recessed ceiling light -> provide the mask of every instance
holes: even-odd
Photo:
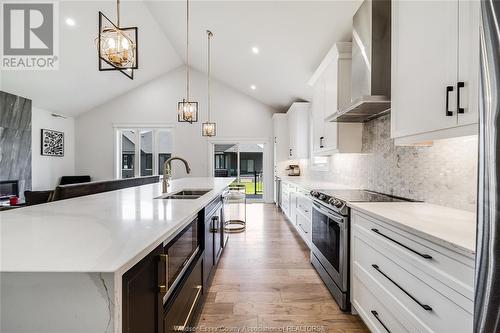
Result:
[[[255,54],[259,54],[260,51],[258,47],[252,47],[252,52]]]
[[[74,19],[70,18],[66,18],[66,20],[65,21],[68,26],[75,26],[76,23]]]
[[[256,90],[257,87],[255,85],[251,85],[250,87],[252,90]]]

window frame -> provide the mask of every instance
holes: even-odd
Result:
[[[140,152],[141,146],[141,131],[153,131],[152,140],[152,175],[159,175],[161,170],[159,170],[159,151],[158,147],[159,141],[159,133],[165,131],[170,131],[173,139],[174,124],[113,124],[114,138],[114,162],[113,166],[114,170],[114,179],[122,179],[122,165],[123,161],[122,146],[122,131],[134,131],[135,140],[134,177],[141,177],[141,156]],[[172,141],[172,151],[174,150]],[[171,155],[174,152],[170,152]]]

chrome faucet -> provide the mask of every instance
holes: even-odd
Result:
[[[186,170],[187,173],[190,174],[191,170],[188,163],[185,159],[178,157],[172,157],[170,158],[164,162],[163,169],[163,193],[167,193],[168,191],[169,183],[172,176],[171,165],[171,161],[175,160],[179,160],[183,162],[185,166]]]

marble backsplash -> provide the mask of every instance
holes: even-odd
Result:
[[[395,146],[394,141],[390,137],[390,114],[364,124],[362,144],[362,154],[336,154],[330,157],[330,168],[328,172],[313,171],[308,168],[308,161],[304,160],[300,162],[303,175],[315,178],[366,189],[395,195],[445,206],[475,211],[476,205],[478,137],[474,136],[435,141],[432,146],[420,147]]]

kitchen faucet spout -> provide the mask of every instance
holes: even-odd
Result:
[[[163,169],[163,193],[167,193],[168,191],[169,184],[172,177],[171,162],[174,160],[179,160],[184,163],[186,170],[187,174],[190,174],[191,170],[191,169],[188,162],[184,159],[180,157],[175,156],[168,159],[164,162]]]

